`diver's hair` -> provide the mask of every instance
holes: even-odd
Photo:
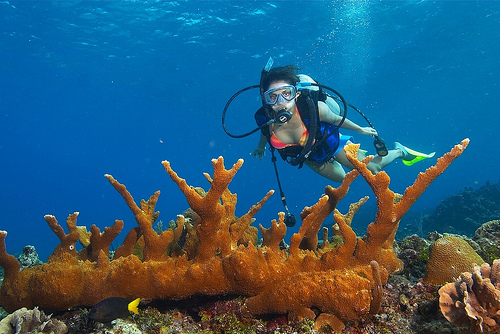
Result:
[[[286,66],[272,68],[264,78],[262,87],[263,91],[267,91],[271,83],[277,81],[284,81],[292,85],[296,85],[300,80],[298,76],[294,72],[300,69],[294,65],[288,65]]]

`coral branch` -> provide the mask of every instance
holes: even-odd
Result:
[[[123,184],[121,184],[110,175],[106,174],[105,176],[113,186],[122,196],[128,206],[134,214],[136,220],[141,230],[145,243],[143,253],[143,260],[159,260],[165,255],[165,251],[173,240],[173,231],[164,231],[160,236],[155,232],[152,226],[158,217],[158,212],[154,211],[160,192],[156,191],[147,201],[141,200],[140,209],[136,204],[132,196]]]
[[[278,212],[279,219],[278,223],[275,219],[272,220],[270,229],[266,229],[261,225],[259,223],[259,228],[263,237],[262,245],[269,247],[272,251],[278,252],[282,241],[286,234],[287,230],[286,224],[284,222],[285,212]]]
[[[230,241],[227,237],[222,239],[218,238],[218,232],[227,233],[225,228],[219,229],[220,224],[224,225],[228,227],[234,216],[234,210],[230,216],[224,207],[229,207],[234,208],[234,204],[226,196],[226,201],[221,205],[220,198],[228,186],[237,171],[243,163],[243,159],[239,159],[237,163],[233,165],[229,171],[224,168],[223,157],[217,159],[213,159],[214,174],[210,189],[205,196],[199,195],[193,188],[188,186],[185,180],[180,178],[171,168],[169,161],[163,161],[162,163],[166,171],[184,194],[190,206],[200,217],[201,223],[197,224],[197,235],[199,240],[197,250],[197,260],[202,262],[207,260],[214,256],[220,250],[226,251],[230,246]]]
[[[142,213],[141,209],[137,206],[132,196],[128,191],[125,186],[126,185],[121,184],[116,180],[114,179],[112,175],[108,174],[104,175],[115,189],[121,194],[130,210],[133,212],[134,216],[138,216],[142,214]]]
[[[325,189],[325,193],[329,198],[330,208],[332,212],[335,209],[337,205],[348,192],[351,184],[356,179],[359,174],[358,170],[353,170],[346,174],[343,182],[338,188],[334,188],[328,185]]]
[[[354,255],[357,243],[357,237],[355,233],[350,226],[346,222],[344,219],[344,216],[337,211],[334,215],[334,219],[338,226],[340,234],[343,238],[343,244],[323,254],[321,258],[322,268],[327,269],[339,269],[349,267],[351,263],[355,261]]]
[[[245,231],[250,225],[252,221],[253,216],[259,211],[269,198],[273,193],[274,195],[274,190],[270,190],[261,201],[251,207],[249,211],[244,215],[238,219],[235,223],[230,226],[231,242],[231,249],[235,249],[239,240],[240,240],[243,235]]]
[[[382,281],[380,272],[380,268],[379,264],[375,261],[371,261],[370,266],[372,269],[372,274],[374,282],[374,286],[372,290],[372,294],[373,298],[370,305],[370,309],[369,314],[377,314],[380,309],[382,301],[383,294],[382,287]]]
[[[456,146],[448,153],[438,160],[436,166],[430,168],[424,173],[420,173],[414,184],[407,189],[401,198],[389,189],[390,179],[386,172],[381,172],[375,175],[372,174],[364,163],[357,160],[357,152],[360,145],[350,144],[345,147],[346,154],[348,159],[365,179],[372,189],[376,197],[378,210],[375,222],[368,225],[366,240],[359,240],[356,249],[356,263],[364,264],[369,263],[375,254],[375,260],[384,264],[384,267],[390,272],[401,271],[403,264],[395,255],[393,251],[392,246],[400,220],[410,207],[434,179],[442,173],[451,163],[457,157],[463,152],[469,142],[469,139],[464,139],[461,144]]]
[[[122,245],[117,248],[114,255],[113,259],[117,259],[121,257],[125,257],[131,255],[134,247],[136,243],[140,236],[140,228],[138,227],[134,227],[136,228],[131,229],[125,238]]]
[[[322,230],[323,239],[323,243],[321,247],[324,248],[329,247],[329,240],[328,233],[328,229],[327,227],[323,227]]]
[[[0,231],[0,266],[4,268],[4,279],[8,281],[15,279],[20,269],[21,265],[15,256],[11,255],[7,253],[6,248],[5,239],[7,235],[7,231]]]
[[[408,210],[425,190],[439,175],[443,173],[456,158],[461,155],[468,145],[470,141],[467,137],[459,145],[455,145],[453,149],[442,157],[438,158],[436,165],[429,168],[424,173],[420,173],[413,185],[407,188],[400,202],[396,206],[396,216],[400,219]]]
[[[75,245],[79,238],[79,233],[76,224],[77,217],[80,213],[76,212],[68,216],[66,223],[68,228],[68,234],[65,234],[63,229],[58,223],[55,217],[51,215],[45,215],[44,217],[52,231],[57,235],[61,242],[55,249],[52,255],[50,256],[49,261],[58,257],[65,253],[68,253],[76,257],[76,252]]]
[[[90,243],[91,247],[86,248],[90,250],[90,252],[88,255],[89,260],[93,261],[97,261],[99,255],[102,250],[106,256],[109,257],[109,248],[114,239],[116,238],[123,228],[124,222],[121,220],[116,220],[112,227],[106,227],[104,232],[102,234],[99,228],[95,224],[91,226],[91,230]]]
[[[311,220],[311,223],[306,231],[300,244],[300,249],[306,249],[313,250],[317,248],[318,236],[318,232],[323,222],[333,211],[342,198],[347,194],[350,186],[359,174],[359,172],[355,170],[347,173],[343,182],[338,188],[334,188],[328,185],[325,189],[325,193],[328,197],[328,207],[323,208],[321,212],[317,212]],[[304,221],[309,214],[311,213],[312,207],[306,207],[301,213],[300,217]]]
[[[305,250],[313,246],[317,245],[317,234],[321,225],[314,222],[318,220],[323,221],[330,211],[328,204],[328,196],[323,196],[314,206],[310,208],[306,208],[308,213],[303,220],[303,223],[298,232],[292,235],[289,248],[291,256],[297,256],[299,251],[299,247],[304,240],[306,243]],[[316,229],[315,232],[316,235],[314,240],[307,240],[304,239],[306,235],[311,235],[310,230]],[[326,211],[328,213],[325,215]]]
[[[361,207],[364,204],[368,201],[369,197],[365,196],[366,197],[361,198],[358,202],[350,204],[348,212],[344,215],[343,214],[343,219],[346,223],[347,225],[351,226],[352,221],[354,216]]]

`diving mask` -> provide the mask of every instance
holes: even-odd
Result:
[[[282,104],[293,100],[297,95],[297,90],[295,86],[291,85],[284,85],[282,86],[275,87],[268,90],[264,93],[264,98],[265,102],[269,105]]]

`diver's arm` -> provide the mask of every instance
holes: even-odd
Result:
[[[320,121],[321,121],[335,125],[338,125],[342,119],[342,117],[338,115],[331,110],[329,108],[324,102],[318,102],[319,115]],[[362,127],[357,124],[346,118],[343,123],[341,127],[345,129],[355,131],[361,134],[366,135],[374,136],[378,135],[377,131],[373,128],[369,127]]]
[[[378,132],[373,128],[369,127],[361,127],[348,119],[345,119],[344,122],[341,127],[346,129],[356,131],[356,132],[364,135],[377,136]],[[340,116],[336,116],[340,119],[337,121],[337,125],[340,122],[341,118]]]
[[[262,159],[265,155],[265,151],[267,142],[267,138],[261,132],[259,141],[258,145],[255,150],[250,153],[251,156],[252,154],[255,158]]]

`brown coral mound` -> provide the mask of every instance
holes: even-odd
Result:
[[[474,264],[480,265],[485,262],[465,240],[455,236],[445,236],[435,241],[431,248],[430,257],[427,266],[424,280],[426,284],[440,285],[454,281],[459,277],[461,273],[472,270]]]
[[[440,297],[439,302],[441,310],[446,319],[456,326],[460,326],[469,324],[471,333],[493,332],[497,333],[500,329],[500,260],[495,260],[491,267],[486,263],[481,266],[474,266],[472,273],[464,272],[456,282],[447,284],[440,288],[439,293]]]
[[[190,207],[198,216],[193,222],[181,215],[177,216],[177,227],[158,234],[151,228],[159,214],[154,211],[159,191],[138,206],[127,189],[110,175],[105,176],[123,198],[135,216],[138,226],[129,232],[111,260],[108,255],[110,243],[123,228],[123,221],[117,221],[103,232],[93,225],[87,248],[77,253],[74,247],[80,234],[76,225],[77,213],[70,215],[67,221],[68,235],[51,215],[45,217],[51,228],[61,241],[47,263],[20,272],[17,259],[5,251],[6,232],[0,232],[0,264],[5,270],[5,279],[0,290],[0,303],[9,312],[23,306],[30,308],[38,306],[44,309],[60,310],[82,305],[93,305],[104,298],[117,297],[156,299],[180,299],[199,294],[238,294],[250,296],[244,308],[253,314],[272,312],[287,312],[291,318],[314,317],[313,308],[320,310],[321,323],[329,323],[336,329],[342,328],[345,322],[378,311],[382,296],[382,285],[387,279],[388,274],[402,269],[402,262],[395,256],[392,246],[400,219],[433,180],[447,168],[463,151],[468,143],[467,139],[440,158],[435,166],[420,174],[414,184],[407,188],[403,196],[397,195],[388,188],[390,180],[385,171],[373,176],[364,163],[357,160],[357,144],[346,147],[348,157],[355,167],[338,189],[327,187],[325,194],[314,206],[305,208],[301,215],[302,225],[298,233],[292,235],[289,250],[280,250],[279,245],[286,232],[283,212],[268,230],[263,228],[264,246],[256,247],[248,236],[252,218],[273,192],[269,192],[240,219],[235,216],[236,197],[227,187],[244,161],[240,160],[226,171],[222,157],[212,160],[214,171],[213,178],[206,176],[211,185],[207,194],[191,187],[172,170],[168,162],[163,162],[164,168],[185,195]],[[354,211],[343,216],[334,208],[347,192],[351,183],[360,174],[365,178],[376,196],[379,211],[363,239],[358,238],[350,226]],[[334,218],[344,243],[337,247],[326,244],[318,248],[317,235],[322,223],[335,209]],[[182,234],[185,240],[182,250],[177,242]]]

